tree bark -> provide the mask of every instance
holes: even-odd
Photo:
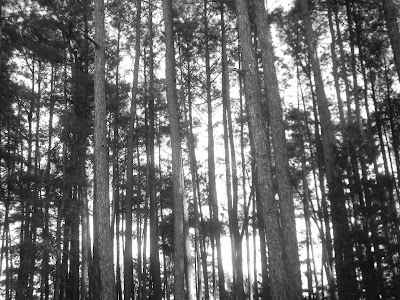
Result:
[[[163,14],[165,29],[165,40],[166,46],[165,65],[166,87],[170,128],[172,156],[173,199],[174,221],[174,298],[177,300],[183,300],[188,298],[185,294],[184,269],[185,245],[185,240],[183,227],[184,219],[184,187],[182,167],[182,161],[181,140],[179,128],[179,110],[176,86],[176,77],[174,49],[173,17],[172,14],[172,0],[163,0]]]
[[[291,190],[288,159],[282,109],[278,83],[274,62],[274,56],[272,42],[266,15],[265,5],[263,0],[255,0],[255,6],[257,29],[257,34],[260,40],[261,52],[261,56],[263,65],[265,86],[266,90],[268,103],[269,125],[272,135],[272,141],[274,148],[274,154],[277,184],[278,182],[279,207],[281,222],[283,239],[284,261],[289,288],[288,299],[300,299],[302,291],[301,282],[300,263],[299,259],[295,217],[295,210]]]
[[[259,187],[265,225],[269,229],[267,232],[267,239],[270,261],[271,289],[272,299],[290,299],[288,290],[292,288],[288,286],[288,279],[284,262],[283,243],[281,232],[278,207],[276,205],[274,196],[272,192],[272,185],[268,133],[264,122],[265,118],[262,114],[263,110],[261,104],[261,92],[258,80],[258,66],[251,40],[250,26],[247,3],[243,0],[236,0],[236,10],[238,18],[238,22],[241,54],[242,54],[245,85],[246,100],[248,101],[249,109],[250,131],[253,138],[255,150],[255,157],[257,168],[258,187]]]
[[[94,16],[95,24],[95,67],[94,80],[95,102],[94,142],[95,166],[95,171],[94,175],[95,179],[96,204],[94,208],[98,217],[98,221],[95,225],[98,229],[98,250],[99,252],[101,289],[100,296],[100,300],[111,300],[115,299],[115,284],[113,258],[113,241],[111,237],[110,222],[109,182],[107,152],[108,150],[106,120],[105,78],[105,37],[104,14],[104,0],[96,0]]]

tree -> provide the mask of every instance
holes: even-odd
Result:
[[[288,299],[298,299],[301,294],[301,281],[300,266],[296,231],[295,212],[293,200],[291,193],[291,188],[288,161],[288,156],[285,141],[285,131],[283,119],[283,114],[279,92],[279,88],[274,63],[274,55],[268,22],[267,21],[264,1],[260,0],[255,0],[255,8],[257,28],[257,34],[260,40],[261,52],[264,73],[264,79],[268,106],[269,126],[271,131],[274,154],[276,177],[278,185],[278,194],[280,199],[279,206],[283,240],[284,262],[288,278],[288,285],[291,287],[289,291]]]
[[[255,159],[257,167],[257,177],[263,212],[264,223],[267,229],[267,241],[269,254],[271,285],[271,293],[272,299],[297,299],[301,296],[296,291],[298,287],[289,285],[289,278],[295,278],[295,274],[288,274],[285,265],[284,249],[281,229],[280,224],[279,210],[275,202],[272,190],[272,181],[271,174],[269,137],[264,120],[263,111],[261,104],[261,91],[258,82],[258,73],[256,60],[253,46],[251,41],[250,26],[248,11],[248,7],[245,1],[241,0],[236,0],[236,10],[238,18],[239,35],[243,65],[246,98],[248,102],[249,112],[250,129],[254,144],[255,152]]]
[[[176,78],[174,49],[174,45],[172,0],[163,0],[163,14],[165,30],[166,58],[166,65],[165,69],[167,98],[170,127],[172,155],[173,200],[174,220],[174,295],[176,300],[186,299],[184,284],[184,259],[185,251],[191,250],[185,248],[185,240],[183,227],[184,219],[184,187],[182,165],[181,140],[179,126],[179,114],[176,84]]]
[[[398,22],[398,7],[396,7],[396,3],[392,0],[382,0],[387,29],[393,52],[395,63],[397,74],[400,79],[400,32]]]
[[[218,277],[219,295],[220,299],[224,300],[226,299],[225,290],[225,278],[224,269],[222,263],[222,259],[220,229],[219,214],[215,174],[215,166],[214,143],[213,119],[212,114],[213,110],[211,94],[211,73],[210,60],[209,37],[208,27],[207,8],[207,0],[204,0],[204,20],[205,42],[205,56],[206,78],[207,111],[208,119],[207,117],[208,146],[208,173],[209,187],[208,191],[210,204],[212,208],[211,215],[212,222],[214,229],[212,238],[215,240],[217,253],[218,273]]]
[[[133,298],[133,273],[132,250],[132,210],[133,188],[133,162],[134,140],[134,126],[135,124],[137,100],[136,99],[138,91],[138,77],[140,57],[140,36],[141,38],[140,32],[141,28],[140,24],[141,14],[141,0],[137,0],[136,11],[136,20],[135,51],[135,56],[132,92],[127,142],[127,185],[125,207],[126,226],[125,237],[124,273],[124,299],[129,300]]]
[[[115,299],[115,285],[113,255],[113,246],[112,233],[110,229],[109,177],[107,157],[108,147],[106,121],[105,80],[105,47],[104,6],[104,0],[95,0],[95,74],[94,78],[95,94],[95,111],[94,134],[95,172],[95,194],[96,200],[95,211],[97,215],[98,241],[98,248],[101,286],[100,299],[104,300],[109,299]]]
[[[154,54],[153,45],[154,47],[153,38],[154,38],[152,14],[152,3],[149,3],[149,71],[150,75],[149,90],[149,99],[148,112],[149,116],[148,135],[148,151],[149,155],[148,181],[149,187],[148,187],[150,202],[150,238],[151,242],[150,253],[150,272],[153,284],[153,300],[161,300],[162,295],[161,290],[160,263],[159,257],[158,228],[158,212],[156,194],[155,169],[155,155],[154,150],[155,128],[155,94],[154,71]]]

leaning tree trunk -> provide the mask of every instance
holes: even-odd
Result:
[[[318,56],[314,44],[313,30],[307,0],[302,0],[301,2],[304,19],[305,33],[315,81],[318,106],[318,111],[320,116],[322,144],[326,174],[329,191],[329,197],[331,204],[331,212],[333,229],[338,291],[340,299],[358,299],[358,286],[355,274],[355,267],[353,249],[353,244],[350,230],[343,185],[341,173],[335,152],[336,146],[334,131],[324,87]]]
[[[288,277],[285,266],[284,259],[283,242],[279,216],[279,210],[275,203],[274,195],[272,191],[272,185],[269,142],[267,128],[262,114],[261,97],[261,91],[258,82],[258,67],[251,39],[250,24],[247,3],[243,0],[236,0],[236,9],[238,20],[239,34],[244,73],[246,98],[248,102],[249,110],[250,129],[253,139],[255,150],[255,158],[257,165],[258,188],[259,188],[263,211],[263,216],[265,225],[268,229],[267,234],[267,239],[270,263],[270,272],[271,276],[274,280],[271,281],[271,289],[272,299],[289,299],[290,292],[289,291],[292,287],[288,286]]]
[[[285,132],[283,118],[283,114],[279,92],[279,88],[274,63],[274,56],[271,37],[270,33],[263,0],[255,0],[257,31],[261,46],[261,53],[268,104],[268,111],[274,151],[276,174],[278,184],[279,206],[283,238],[284,262],[287,274],[289,289],[288,299],[300,299],[301,295],[301,280],[300,265],[296,232],[295,211],[291,190],[287,150],[285,140]]]

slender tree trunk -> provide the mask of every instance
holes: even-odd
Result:
[[[65,202],[67,198],[67,183],[68,179],[67,168],[67,145],[65,140],[62,149],[62,172],[64,177],[62,189],[63,191],[63,197],[58,200],[57,207],[56,245],[56,264],[54,290],[54,300],[63,299],[61,293],[64,285],[63,280],[63,263],[62,265],[63,256],[61,255],[62,251],[61,245],[62,241],[61,234],[62,228],[62,220],[64,213]],[[68,111],[67,96],[67,66],[65,63],[63,73],[63,97],[64,107],[65,111]],[[65,136],[69,136],[69,126],[67,125],[64,132]]]
[[[400,148],[400,144],[398,131],[396,127],[395,121],[397,116],[395,115],[394,104],[393,102],[397,100],[392,99],[391,90],[392,90],[387,66],[385,60],[385,66],[384,70],[386,86],[386,96],[388,104],[388,113],[392,139],[391,141],[394,155],[395,157],[395,168],[392,167],[392,170],[396,169],[397,177],[397,182],[394,182],[394,185],[397,192],[398,199],[398,203],[400,203],[399,195],[400,181],[400,156],[399,152]],[[395,209],[393,213],[397,214]]]
[[[224,16],[224,7],[222,2],[221,7],[222,55],[222,86],[223,108],[224,132],[225,153],[226,165],[228,199],[228,207],[230,206],[229,220],[231,237],[232,259],[234,274],[233,278],[234,292],[236,299],[244,299],[244,294],[242,246],[242,237],[239,232],[238,225],[238,180],[236,162],[236,157],[233,136],[233,131],[231,111],[230,100],[230,89],[228,65],[226,43],[226,32]],[[229,149],[230,151],[230,160],[229,157]]]
[[[179,110],[176,86],[176,76],[174,50],[174,40],[172,10],[172,0],[163,0],[163,15],[165,27],[166,59],[166,67],[165,69],[167,97],[170,126],[172,155],[173,200],[174,220],[174,298],[177,300],[187,299],[184,289],[184,263],[185,251],[184,222],[184,187],[182,167],[182,162],[181,139],[179,131]]]
[[[256,186],[255,190],[255,194],[253,191],[252,204],[252,215],[253,219],[252,226],[253,250],[253,271],[254,289],[254,293],[253,297],[257,299],[259,296],[258,274],[257,263],[257,222],[259,221],[257,217],[256,198],[260,196],[259,195]],[[257,175],[253,178],[257,179]]]
[[[333,266],[334,262],[332,240],[331,234],[330,217],[328,211],[327,195],[325,189],[325,177],[324,160],[318,114],[317,107],[311,75],[310,71],[307,76],[310,83],[312,94],[312,102],[315,128],[316,154],[316,161],[314,158],[314,152],[312,147],[310,146],[310,150],[311,160],[317,162],[319,187],[321,192],[321,209],[322,213],[321,222],[321,227],[325,226],[325,235],[321,228],[321,238],[323,242],[323,246],[326,251],[323,251],[322,260],[323,260],[329,284],[330,297],[333,299],[337,299],[336,292],[336,288],[333,276]],[[310,128],[307,125],[307,136],[310,145],[312,143]],[[315,185],[315,187],[318,187],[315,167],[313,166],[313,174]],[[302,96],[304,110],[306,110],[306,106],[304,96]]]
[[[249,205],[246,205],[247,196],[247,192],[246,183],[247,185],[246,176],[246,161],[244,152],[245,148],[244,126],[245,124],[244,119],[245,119],[243,103],[243,96],[242,77],[239,71],[238,75],[239,85],[239,96],[240,118],[240,149],[241,161],[242,183],[243,196],[244,208],[244,214],[245,218],[249,219]],[[251,274],[250,265],[250,260],[249,237],[249,223],[248,221],[244,223],[244,227],[246,238],[246,245],[247,267],[248,278],[249,292],[249,298],[250,300],[254,299],[253,286],[253,279]],[[240,58],[239,60],[239,70],[240,68]]]
[[[332,16],[332,10],[330,6],[328,6],[328,19],[330,31],[331,39],[331,53],[332,67],[332,71],[334,79],[336,94],[338,102],[340,121],[342,131],[343,131],[346,125],[344,114],[343,105],[343,101],[341,95],[340,85],[339,80],[339,67],[336,52],[336,36],[333,23]]]
[[[116,88],[115,96],[115,100],[113,114],[113,147],[112,154],[113,152],[112,161],[112,179],[113,201],[113,219],[115,219],[116,252],[116,288],[117,300],[122,300],[121,268],[120,265],[120,186],[119,163],[119,108],[120,104],[119,89],[119,76],[120,54],[121,25],[122,23],[118,20],[117,27],[117,37],[116,64],[115,90]],[[114,220],[112,220],[111,227],[114,228]],[[115,232],[113,228],[111,232]]]
[[[155,183],[155,165],[154,150],[155,128],[154,121],[155,123],[155,109],[154,104],[155,100],[154,91],[154,63],[153,40],[153,34],[152,6],[153,4],[149,2],[149,74],[150,78],[149,85],[149,106],[148,111],[149,118],[148,145],[149,159],[150,157],[149,166],[149,178],[150,218],[150,273],[153,285],[153,295],[152,299],[157,300],[161,300],[162,295],[161,286],[160,263],[159,257],[158,234],[158,214]]]
[[[340,60],[340,64],[341,70],[340,74],[345,86],[345,91],[347,106],[347,119],[350,119],[349,116],[351,113],[351,104],[350,85],[349,80],[347,75],[347,71],[348,69],[346,61],[346,57],[343,44],[341,30],[341,22],[338,15],[338,6],[336,2],[336,0],[332,0],[331,7],[333,11],[335,18],[335,23],[337,38],[337,43],[339,47]],[[329,14],[328,17],[329,19]]]
[[[382,0],[383,4],[384,12],[388,33],[392,48],[394,56],[395,64],[397,73],[400,81],[400,33],[398,21],[398,9],[394,0]]]
[[[266,299],[267,300],[271,299],[270,276],[269,277],[268,264],[267,247],[265,229],[264,222],[262,216],[262,206],[258,197],[255,198],[257,210],[257,216],[259,233],[260,243],[260,250],[262,274],[262,288],[261,295],[262,299]]]
[[[32,273],[31,266],[32,255],[34,251],[33,246],[33,234],[31,230],[32,222],[31,215],[34,195],[32,181],[33,170],[32,165],[32,148],[33,138],[32,127],[34,107],[34,101],[31,100],[28,116],[28,134],[27,141],[28,145],[27,162],[27,171],[28,179],[25,187],[26,191],[26,196],[21,199],[22,205],[22,216],[20,236],[20,264],[16,286],[16,299],[18,300],[27,298],[30,299],[30,294],[29,284]],[[31,86],[32,97],[34,95],[35,85],[35,59],[33,57],[31,71],[32,75]],[[21,164],[21,176],[23,171]]]
[[[142,224],[141,193],[142,188],[141,185],[141,167],[140,158],[139,143],[136,143],[137,157],[137,164],[138,176],[136,202],[137,206],[136,213],[136,224],[137,242],[138,256],[137,260],[138,260],[137,266],[138,282],[138,299],[145,299],[144,295],[145,293],[145,284],[146,286],[145,273],[146,275],[144,264],[143,262],[146,261],[145,254],[146,244],[146,240],[142,243],[143,239],[145,239],[144,234],[145,230],[142,231]],[[143,223],[145,224],[147,221],[147,203],[146,203],[144,220]],[[142,251],[142,246],[144,243],[143,249]],[[138,122],[138,120],[135,121]]]
[[[210,60],[209,39],[207,9],[208,1],[204,0],[204,8],[203,12],[204,16],[205,36],[205,54],[206,76],[207,102],[208,118],[208,175],[209,183],[208,185],[209,197],[212,207],[212,222],[214,230],[213,233],[216,244],[218,268],[219,298],[223,300],[225,299],[225,276],[222,262],[221,243],[220,235],[221,235],[219,219],[218,206],[217,192],[216,188],[214,148],[214,140],[212,110],[213,112],[211,94],[211,73]]]
[[[202,243],[200,238],[204,238],[204,233],[199,222],[199,199],[200,193],[197,192],[198,180],[197,167],[197,163],[195,149],[193,130],[192,105],[191,79],[190,58],[187,61],[187,70],[188,70],[186,86],[187,86],[188,102],[188,109],[185,108],[185,121],[189,124],[187,136],[188,146],[189,151],[190,169],[192,184],[194,208],[195,228],[195,247],[196,255],[197,277],[197,300],[202,299],[203,287],[202,275],[201,271],[203,270],[205,296],[205,300],[209,300],[208,276],[207,269],[206,259],[206,253],[202,249]]]
[[[40,168],[40,164],[39,160],[40,156],[40,143],[39,139],[40,123],[41,96],[42,82],[42,63],[39,59],[38,64],[38,73],[37,88],[38,90],[36,98],[35,96],[36,104],[35,117],[36,121],[35,130],[35,138],[34,165],[33,176],[34,180],[33,187],[33,192],[32,219],[31,223],[32,241],[32,249],[30,250],[32,254],[30,262],[30,266],[31,274],[29,281],[29,291],[27,296],[29,299],[33,299],[35,269],[35,265],[38,255],[36,250],[37,236],[37,228],[42,226],[42,221],[39,216],[39,212],[43,209],[43,204],[40,191],[41,188],[39,174]]]
[[[132,289],[133,291],[133,273],[132,250],[132,211],[133,189],[133,161],[134,139],[134,128],[136,113],[136,103],[138,78],[140,55],[140,30],[141,8],[141,0],[137,0],[136,5],[136,26],[135,49],[135,60],[134,64],[132,94],[127,142],[127,182],[125,214],[126,221],[125,238],[124,270],[124,300],[128,300],[133,299]],[[137,251],[140,252],[140,247]]]
[[[95,39],[96,43],[95,52],[95,73],[94,80],[95,102],[94,142],[95,166],[95,171],[94,176],[96,184],[95,188],[96,194],[96,204],[94,208],[97,214],[98,218],[96,226],[99,234],[98,239],[98,244],[100,271],[101,288],[100,297],[101,300],[111,300],[115,299],[115,283],[113,257],[113,247],[112,234],[110,228],[110,211],[109,192],[107,151],[108,151],[106,120],[105,81],[105,38],[104,15],[104,0],[95,0]]]
[[[49,226],[49,210],[51,198],[50,172],[51,162],[52,137],[53,133],[53,122],[54,108],[55,102],[53,98],[54,96],[54,78],[55,70],[52,64],[51,71],[51,85],[50,98],[49,121],[48,143],[47,156],[47,162],[44,174],[45,198],[44,216],[43,237],[43,241],[49,242],[50,237]],[[44,248],[42,267],[41,282],[41,295],[42,299],[49,300],[49,268],[50,252],[48,247]]]

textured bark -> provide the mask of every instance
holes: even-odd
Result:
[[[340,299],[354,299],[358,298],[358,287],[355,272],[355,268],[352,237],[350,231],[342,179],[340,170],[335,153],[336,145],[333,126],[328,106],[328,103],[324,88],[318,55],[314,46],[314,41],[312,25],[307,0],[302,0],[301,5],[304,18],[303,23],[305,27],[306,38],[314,76],[318,106],[322,135],[322,145],[324,157],[324,161],[329,191],[328,195],[331,203],[331,210],[334,239],[335,258],[337,274],[337,281],[339,296]]]
[[[96,226],[98,230],[98,248],[100,271],[100,279],[101,283],[100,290],[100,300],[111,300],[115,299],[115,284],[113,258],[113,241],[111,237],[110,222],[109,180],[107,155],[108,147],[107,139],[106,116],[105,81],[105,37],[104,14],[104,0],[96,0],[94,16],[95,24],[95,64],[94,81],[95,103],[94,139],[95,169],[94,175],[96,204],[94,209],[97,214],[98,219]]]
[[[174,37],[173,28],[172,5],[172,0],[163,0],[163,14],[165,29],[166,57],[165,65],[166,87],[171,138],[172,158],[173,197],[174,223],[174,298],[177,300],[182,300],[186,299],[185,291],[184,274],[185,241],[183,228],[184,218],[184,198],[182,164],[181,141],[179,130],[179,115],[177,94],[176,85],[176,76],[174,50]]]
[[[270,278],[269,280],[268,262],[267,253],[265,228],[262,216],[262,206],[259,197],[256,196],[255,200],[256,204],[257,214],[256,216],[258,221],[259,236],[260,242],[260,251],[262,271],[262,288],[261,295],[262,299],[268,300],[271,299]],[[257,281],[255,285],[257,288]]]
[[[253,138],[255,150],[255,157],[257,168],[258,188],[259,186],[265,225],[268,229],[267,234],[267,239],[270,261],[271,289],[272,299],[290,299],[288,291],[290,289],[284,263],[283,243],[279,221],[279,212],[272,191],[272,187],[269,143],[267,130],[264,122],[265,118],[262,114],[263,110],[261,104],[261,91],[258,82],[258,69],[253,46],[251,40],[250,26],[247,3],[242,0],[236,0],[236,10],[238,18],[238,22],[241,54],[242,54],[246,97],[249,107],[250,130]]]
[[[278,83],[274,62],[274,56],[272,43],[264,4],[264,0],[255,0],[255,6],[257,29],[257,34],[259,38],[261,50],[261,56],[263,65],[265,86],[266,90],[268,105],[269,122],[274,150],[276,177],[278,185],[279,205],[283,239],[284,261],[289,288],[288,293],[288,299],[300,299],[302,291],[301,280],[300,265],[296,232],[295,211],[291,190],[288,159],[282,109]]]

